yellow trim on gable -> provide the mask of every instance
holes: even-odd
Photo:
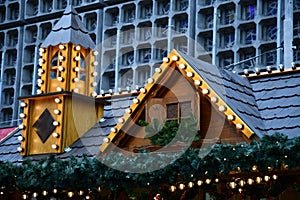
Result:
[[[186,65],[185,69],[179,69],[187,79],[192,79],[193,81],[197,80],[201,81],[201,85],[194,85],[200,89],[209,89],[209,94],[203,94],[210,98],[215,97],[219,100],[216,102],[211,102],[211,104],[217,108],[217,111],[221,105],[226,107],[223,113],[227,116],[232,115],[236,117],[232,121],[235,125],[239,124],[243,125],[241,131],[248,139],[254,134],[254,131],[232,110],[224,101],[220,96],[215,93],[215,92],[204,80],[188,63],[188,62],[181,58],[179,54],[176,50],[172,50],[172,51],[160,66],[158,71],[150,78],[150,82],[144,87],[145,93],[143,93],[143,88],[137,97],[140,103],[135,103],[133,102],[129,109],[131,109],[131,113],[126,113],[124,114],[122,122],[119,122],[115,127],[116,131],[111,133],[107,136],[108,142],[104,142],[100,147],[101,152],[105,151],[107,147],[111,144],[122,128],[127,121],[131,114],[135,112],[142,100],[147,97],[149,90],[150,92],[157,81],[160,77],[170,65],[177,64],[178,66],[182,63]],[[176,59],[172,56],[176,56],[179,58]],[[173,57],[176,60],[172,60]]]

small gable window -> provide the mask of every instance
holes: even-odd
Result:
[[[149,101],[147,107],[148,118],[148,122],[152,121],[154,118],[159,120],[162,124],[164,121],[177,120],[180,122],[180,119],[184,119],[188,118],[192,115],[191,114],[195,115],[194,114],[192,107],[192,102],[188,100],[180,102],[168,99],[158,98],[154,98]]]
[[[185,118],[189,118],[192,112],[192,108],[191,101],[184,101],[186,102],[174,103],[166,104],[167,114],[167,120],[173,120]]]
[[[167,109],[167,120],[172,120],[177,119],[179,118],[179,114],[178,103],[170,103],[172,104],[168,104],[166,105]]]

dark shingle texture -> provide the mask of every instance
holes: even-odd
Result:
[[[269,135],[277,132],[285,134],[291,137],[299,136],[300,134],[300,72],[282,74],[275,76],[268,76],[257,78],[251,79],[250,81],[252,85],[258,107],[261,114],[262,119],[265,124],[265,128],[261,131],[267,131]]]
[[[78,13],[73,9],[71,5],[69,5],[66,9],[61,18],[56,24],[53,28],[49,35],[47,37],[42,44],[41,47],[55,46],[59,44],[62,44],[71,43],[83,46],[85,48],[95,49],[95,44],[92,40],[88,35],[88,32],[84,25],[80,19]]]
[[[256,103],[255,97],[252,90],[252,87],[248,79],[241,76],[208,63],[197,59],[187,55],[180,53],[181,55],[193,68],[207,83],[226,103],[259,137],[266,133],[264,131],[265,129],[263,121],[261,120],[261,116]]]
[[[127,96],[123,97],[112,97],[109,101],[112,103],[109,105],[104,105],[104,116],[100,123],[96,124],[90,129],[80,138],[71,145],[68,150],[61,154],[56,156],[63,159],[68,157],[72,155],[78,158],[82,157],[84,155],[91,157],[98,155],[100,152],[100,146],[103,142],[103,140],[106,136],[110,134],[110,129],[117,124],[118,118],[122,117],[125,113],[125,109],[131,105],[132,99],[136,96]],[[18,140],[18,136],[20,136],[22,131],[19,130],[14,132],[8,137],[0,144],[0,160],[5,162],[9,161],[15,163],[20,163],[26,158],[34,160],[38,160],[45,157],[47,157],[50,155],[37,155],[25,157],[23,158],[20,154],[17,149],[20,145],[20,141]]]

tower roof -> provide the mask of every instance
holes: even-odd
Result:
[[[88,34],[88,31],[80,19],[78,14],[74,8],[70,5],[68,5],[64,12],[62,17],[61,18],[56,24],[48,36],[42,44],[41,47],[55,46],[62,43],[62,44],[67,43],[71,43],[80,45],[85,48],[89,48],[93,49],[95,47],[95,43],[92,40]]]

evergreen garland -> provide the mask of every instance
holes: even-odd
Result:
[[[182,142],[189,142],[200,140],[199,135],[197,135],[197,124],[198,120],[191,114],[189,118],[184,119],[180,119],[180,123],[178,123],[178,120],[170,120],[166,121],[163,125],[159,123],[159,120],[155,118],[153,119],[151,124],[145,121],[141,120],[139,122],[140,125],[145,127],[146,134],[147,132],[146,138],[150,139],[151,144],[156,145],[163,146],[167,145],[171,143]],[[174,137],[177,136],[176,138]]]
[[[153,190],[159,190],[165,185],[169,186],[192,181],[202,180],[219,178],[221,181],[230,182],[232,178],[245,177],[250,177],[259,175],[286,174],[297,174],[293,177],[296,182],[299,178],[300,156],[300,137],[288,139],[287,136],[280,134],[275,134],[271,136],[265,135],[260,142],[253,142],[249,144],[243,143],[234,145],[228,144],[216,144],[211,147],[210,151],[204,154],[204,149],[187,149],[179,159],[175,159],[171,164],[162,169],[156,171],[145,173],[127,173],[119,171],[105,165],[96,158],[91,158],[84,155],[80,160],[72,156],[63,160],[52,155],[47,158],[36,161],[26,160],[20,165],[14,164],[7,162],[0,162],[0,190],[3,191],[52,191],[52,189],[77,191],[81,190],[88,191],[96,191],[99,186],[104,190],[117,191],[119,187],[126,191],[132,191],[136,188],[149,188],[150,185]],[[137,166],[137,160],[139,156],[132,158],[111,153],[105,159],[114,165],[121,165],[124,163],[134,169],[142,166]],[[177,157],[173,154],[157,154],[157,161]],[[154,164],[153,159],[143,163],[143,167],[150,167]],[[210,188],[217,196],[216,189],[212,184]],[[254,190],[256,187],[249,187],[249,191]],[[276,191],[277,190],[269,191],[270,193]],[[257,168],[255,171],[253,165]]]

